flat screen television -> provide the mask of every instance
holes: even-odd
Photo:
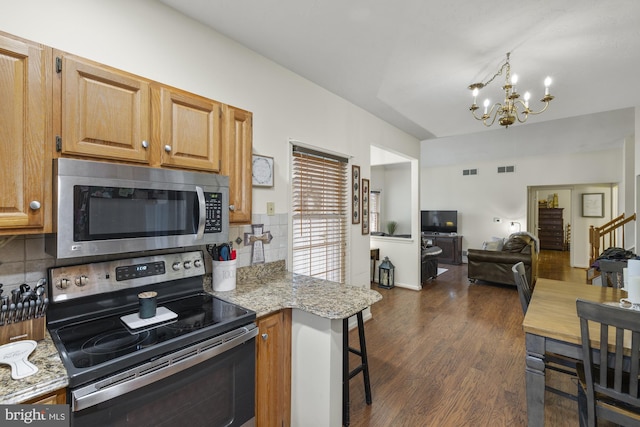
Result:
[[[458,218],[457,217],[457,211],[453,210],[423,210],[421,213],[421,232],[440,233],[457,233]]]

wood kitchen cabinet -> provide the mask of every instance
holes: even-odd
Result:
[[[54,111],[59,111],[61,115],[61,129],[56,129],[56,134],[61,137],[56,148],[63,155],[74,155],[97,158],[101,160],[108,159],[149,164],[150,138],[150,82],[139,77],[75,56],[54,51],[57,77],[54,99]]]
[[[66,404],[66,389],[62,388],[42,396],[23,402],[23,404],[53,405],[56,404]]]
[[[286,309],[257,319],[259,334],[256,340],[256,423],[257,427],[290,426],[291,413],[291,309]]]
[[[177,89],[153,85],[152,90],[152,142],[154,146],[160,146],[160,150],[153,150],[151,154],[161,153],[160,162],[153,160],[152,163],[158,163],[162,166],[168,166],[214,172],[220,172],[220,148],[221,132],[220,123],[222,112],[222,105],[216,101],[185,92]]]
[[[250,223],[252,208],[252,113],[230,106],[224,106],[224,135],[221,150],[221,157],[222,163],[221,174],[229,176],[230,194],[230,223]]]
[[[46,148],[52,134],[51,127],[52,113],[51,108],[52,82],[50,69],[52,49],[1,33],[0,35],[0,234],[21,234],[51,232],[51,150]]]
[[[56,132],[60,137],[57,149],[62,156],[68,156],[140,163],[155,167],[170,167],[210,172],[220,172],[220,151],[222,106],[218,102],[130,74],[116,69],[65,53],[56,52],[55,64],[57,76],[55,100],[61,105],[53,110],[61,112],[60,127]]]

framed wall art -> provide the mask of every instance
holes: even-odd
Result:
[[[274,161],[273,157],[254,154],[252,158],[252,185],[255,187],[274,187]]]
[[[362,204],[362,214],[361,212],[362,220],[362,234],[369,234],[370,227],[369,220],[369,199],[370,193],[369,187],[370,183],[369,179],[361,179],[361,186],[362,192],[361,196]]]
[[[582,217],[591,217],[604,218],[604,193],[582,193]]]
[[[360,207],[360,167],[352,164],[352,224],[359,224],[361,220]]]

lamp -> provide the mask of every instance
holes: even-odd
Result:
[[[515,232],[520,232],[521,230],[521,225],[520,223],[515,221],[511,221],[510,226],[510,230],[512,233]]]
[[[394,274],[395,266],[391,262],[387,256],[385,256],[384,260],[379,266],[379,287],[390,289],[394,287]]]
[[[546,110],[550,101],[555,98],[549,94],[549,87],[551,83],[551,78],[547,76],[544,81],[545,89],[545,95],[540,101],[544,103],[544,107],[538,111],[534,111],[529,108],[530,93],[526,91],[523,97],[524,101],[520,100],[520,95],[516,89],[516,85],[518,78],[516,74],[511,75],[510,64],[509,60],[510,56],[510,51],[506,55],[506,61],[494,75],[490,79],[485,82],[473,83],[468,88],[472,90],[473,98],[473,103],[470,108],[474,118],[482,121],[485,126],[490,127],[497,119],[500,125],[507,127],[515,123],[516,119],[522,123],[526,122],[529,116],[540,114]],[[497,102],[491,106],[489,111],[490,100],[486,98],[483,104],[484,108],[484,112],[482,116],[478,116],[476,112],[479,108],[476,102],[479,90],[489,85],[497,76],[501,75],[505,70],[505,85],[501,88],[505,91],[503,104]]]

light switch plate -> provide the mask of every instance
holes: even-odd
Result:
[[[273,202],[267,202],[267,215],[269,216],[273,216],[275,213],[275,203]]]

